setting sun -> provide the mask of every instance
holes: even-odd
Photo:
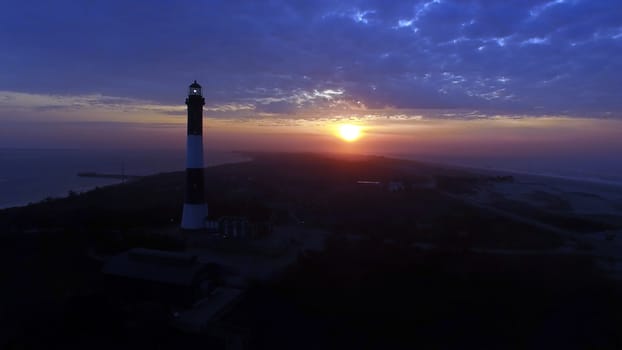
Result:
[[[338,127],[338,135],[344,140],[348,142],[351,142],[357,140],[361,135],[361,127],[359,126],[349,124],[345,124]]]

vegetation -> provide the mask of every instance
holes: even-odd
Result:
[[[467,193],[486,181],[512,181],[506,178],[472,178],[462,172],[378,157],[355,157],[344,159],[313,155],[285,155],[255,154],[255,161],[209,168],[206,172],[207,198],[212,216],[246,216],[251,220],[269,217],[279,224],[319,227],[332,232],[323,253],[305,253],[277,280],[250,288],[244,301],[226,318],[226,323],[248,333],[254,348],[379,348],[418,347],[465,348],[464,344],[481,348],[530,348],[539,346],[573,348],[616,348],[622,341],[614,325],[622,323],[619,285],[602,277],[590,256],[550,254],[529,255],[535,250],[552,252],[563,243],[555,234],[504,218],[444,194],[446,190]],[[0,276],[5,289],[2,324],[9,346],[55,344],[71,348],[89,346],[109,348],[120,344],[166,348],[212,344],[208,338],[183,335],[168,328],[163,312],[151,314],[112,305],[103,293],[98,257],[138,247],[172,250],[184,249],[178,230],[183,198],[183,172],[152,176],[59,199],[50,199],[22,208],[0,210],[1,253],[6,262],[0,269]],[[393,193],[382,185],[392,181],[408,183],[432,176],[442,179],[439,188],[406,187]],[[505,202],[514,211],[549,220],[550,213]],[[568,217],[569,225],[583,231],[584,218]],[[515,254],[495,255],[497,249],[513,250]],[[374,181],[380,185],[361,185],[359,180]],[[152,315],[137,319],[136,315]]]

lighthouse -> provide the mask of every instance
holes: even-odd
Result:
[[[186,179],[185,198],[182,216],[181,229],[188,230],[197,230],[204,229],[208,212],[207,205],[205,200],[204,185],[203,147],[202,130],[203,107],[205,104],[205,100],[202,95],[201,86],[195,80],[189,87],[188,96],[186,100],[188,120],[187,121],[187,145],[186,168]]]

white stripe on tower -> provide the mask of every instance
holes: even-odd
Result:
[[[203,144],[202,135],[187,135],[187,151],[186,168],[203,168]]]
[[[181,228],[185,230],[199,230],[205,228],[205,219],[207,215],[207,206],[205,203],[201,204],[195,204],[185,203],[183,208]]]

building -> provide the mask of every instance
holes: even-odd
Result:
[[[111,295],[131,300],[153,300],[168,305],[189,306],[208,295],[220,281],[220,267],[215,264],[203,263],[198,260],[196,255],[182,252],[171,252],[139,248],[135,248],[110,258],[101,269],[107,280],[108,291]]]
[[[205,100],[202,95],[202,87],[195,81],[189,87],[188,96],[186,100],[188,118],[187,123],[187,146],[186,169],[186,179],[185,198],[181,223],[181,228],[185,230],[201,230],[205,229],[206,221],[208,214],[207,204],[205,200],[203,142],[202,134],[203,124],[203,107],[205,104]]]

